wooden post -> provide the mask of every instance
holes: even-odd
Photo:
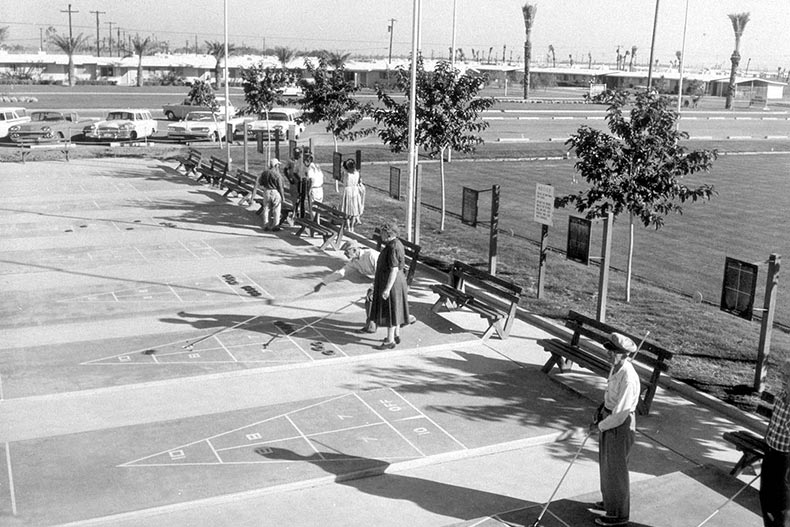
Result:
[[[769,264],[765,290],[764,309],[761,324],[761,329],[758,348],[758,353],[754,381],[754,389],[759,392],[762,391],[762,387],[766,374],[766,366],[768,357],[770,350],[770,344],[775,310],[781,257],[774,253],[770,255],[768,263]]]
[[[538,285],[537,292],[537,298],[539,299],[543,298],[544,292],[546,272],[548,247],[548,240],[549,226],[546,224],[541,224],[541,239],[539,259]]]
[[[494,184],[492,188],[491,215],[490,228],[489,261],[489,273],[492,275],[496,275],[498,251],[498,229],[499,213],[498,213],[500,198],[500,185]]]
[[[244,170],[249,172],[248,161],[248,150],[247,152],[248,144],[248,129],[249,123],[245,121],[243,124],[243,136],[244,166]]]
[[[611,255],[611,247],[613,224],[613,215],[610,211],[604,220],[602,240],[602,254],[600,263],[599,280],[599,286],[597,308],[597,320],[601,322],[605,322],[606,314],[606,307],[609,276],[609,270]]]

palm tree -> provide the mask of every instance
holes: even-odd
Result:
[[[62,36],[57,34],[54,34],[50,37],[52,42],[68,56],[68,85],[73,87],[75,78],[75,70],[73,58],[74,53],[87,42],[88,38],[81,33],[75,37]]]
[[[631,49],[631,53],[629,65],[629,71],[634,71],[633,67],[635,62],[636,62],[637,48],[638,50],[637,46],[633,45]]]
[[[274,48],[275,54],[284,69],[287,69],[287,64],[296,56],[296,52],[292,49],[287,47],[278,46]]]
[[[150,36],[143,39],[136,35],[132,40],[132,45],[134,52],[138,57],[137,78],[136,86],[142,86],[143,76],[142,59],[145,54],[152,49],[154,44]]]
[[[215,89],[220,90],[220,85],[221,71],[220,67],[221,61],[225,55],[225,47],[224,42],[214,41],[205,41],[207,48],[207,53],[213,56],[215,60],[214,77],[215,75]],[[228,53],[232,54],[235,49],[235,45],[228,43]]]
[[[552,67],[556,67],[556,57],[555,50],[554,46],[550,44],[548,48],[551,58],[552,63]]]
[[[348,59],[351,55],[351,53],[345,53],[326,50],[322,50],[320,54],[324,59],[328,65],[336,69],[344,67]]]
[[[4,27],[0,27],[0,44],[1,44],[7,39],[9,32],[9,26],[2,26]]]
[[[746,25],[750,18],[750,13],[744,12],[745,13],[727,14],[731,21],[735,35],[735,48],[731,56],[731,69],[725,104],[725,109],[731,109],[733,97],[735,92],[735,84],[736,72],[740,62],[740,55],[739,51],[741,38]]]
[[[529,95],[530,73],[529,65],[531,58],[531,49],[532,45],[531,40],[531,31],[536,16],[537,6],[529,4],[524,4],[522,9],[525,27],[524,60],[524,87],[523,98],[527,100]]]

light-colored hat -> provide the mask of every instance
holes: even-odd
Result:
[[[350,241],[346,241],[341,247],[341,250],[345,252],[346,251],[353,248],[358,248],[359,246],[358,242],[357,242],[353,240],[348,240]]]
[[[617,333],[612,333],[609,338],[609,342],[606,343],[606,348],[618,354],[631,354],[636,352],[637,348],[635,343],[629,338],[624,335]]]
[[[272,168],[281,164],[279,160],[276,158],[272,158],[269,162],[269,167]]]

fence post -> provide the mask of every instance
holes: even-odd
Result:
[[[774,253],[770,255],[768,263],[769,264],[765,290],[764,309],[761,324],[761,329],[758,348],[758,353],[754,381],[754,389],[759,392],[762,391],[762,385],[765,379],[767,361],[770,350],[770,345],[776,302],[779,274],[781,259],[779,255]]]

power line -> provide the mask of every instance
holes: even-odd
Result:
[[[64,11],[64,10],[59,11],[62,13],[68,13],[69,21],[69,37],[72,42],[73,42],[72,26],[72,13],[77,13],[80,11],[73,11],[72,9],[72,5],[68,3],[68,10]]]
[[[91,13],[95,13],[96,15],[96,43],[97,57],[101,56],[100,55],[100,40],[99,25],[100,27],[99,16],[101,14],[106,14],[106,12],[98,11],[90,11]]]

